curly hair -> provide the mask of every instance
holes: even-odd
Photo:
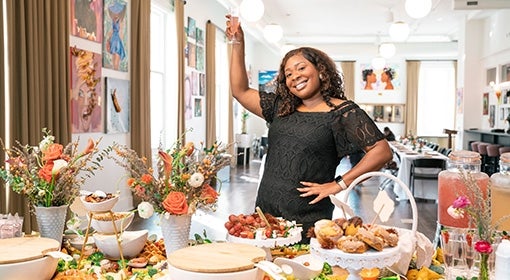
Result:
[[[325,53],[317,49],[306,47],[302,47],[289,51],[284,57],[280,65],[278,75],[276,79],[276,94],[280,96],[283,102],[280,103],[278,110],[278,116],[285,116],[295,112],[297,107],[303,103],[301,99],[290,92],[290,91],[286,84],[285,67],[286,64],[289,59],[294,56],[300,54],[314,66],[322,77],[319,90],[324,100],[328,106],[333,108],[336,106],[331,102],[331,98],[338,98],[343,100],[347,99],[344,94],[344,88],[342,74],[338,72],[334,61]]]
[[[373,69],[364,69],[362,72],[362,77],[363,81],[367,81],[367,77],[373,73]]]
[[[395,77],[395,70],[389,67],[385,67],[383,70],[384,73],[388,76],[389,80],[393,80]]]

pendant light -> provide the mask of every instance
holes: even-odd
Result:
[[[261,19],[264,13],[265,8],[263,3],[262,0],[243,0],[240,5],[240,11],[242,18],[248,22],[255,22]]]
[[[379,45],[379,47],[378,51],[381,57],[388,59],[394,56],[396,52],[396,48],[394,44],[392,43],[383,43]]]
[[[389,34],[393,41],[400,42],[404,41],[408,38],[410,31],[408,24],[402,21],[397,21],[393,23],[392,23],[389,30]]]
[[[431,0],[406,0],[405,5],[405,9],[408,15],[411,17],[416,19],[426,17],[424,16],[428,15],[431,10],[432,4]]]

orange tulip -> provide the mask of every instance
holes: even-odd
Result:
[[[89,138],[87,145],[83,153],[83,155],[85,155],[91,153],[93,151],[95,147],[95,143],[93,139]]]
[[[172,156],[165,152],[160,150],[158,153],[164,164],[164,170],[165,176],[169,176],[172,170],[172,166],[173,158]]]

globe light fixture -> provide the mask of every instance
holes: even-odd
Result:
[[[269,24],[265,26],[263,32],[265,38],[268,42],[275,43],[279,41],[283,36],[283,30],[281,26],[277,24]]]
[[[392,23],[389,29],[389,34],[393,41],[400,42],[404,41],[408,38],[410,31],[408,24],[402,21],[397,21],[393,23]]]
[[[255,22],[261,19],[264,13],[265,8],[263,3],[262,0],[243,0],[240,5],[240,9],[241,17],[248,22]]]
[[[432,1],[430,0],[406,0],[405,5],[405,9],[407,13],[410,17],[418,19],[424,17],[430,13],[432,5]]]
[[[392,43],[383,43],[379,45],[379,55],[383,57],[384,58],[388,59],[394,56],[396,52],[396,48],[394,44]]]
[[[373,58],[371,64],[373,69],[375,70],[379,70],[384,68],[386,64],[386,59],[380,56],[376,56],[378,57]]]

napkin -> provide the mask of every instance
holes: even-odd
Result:
[[[401,256],[398,262],[391,266],[392,269],[401,274],[406,275],[409,267],[410,262],[414,255],[416,255],[416,264],[418,268],[425,266],[427,267],[430,266],[434,252],[433,244],[431,242],[425,235],[417,231],[414,237],[411,230],[403,229],[398,229],[400,242],[399,243],[400,248]]]

